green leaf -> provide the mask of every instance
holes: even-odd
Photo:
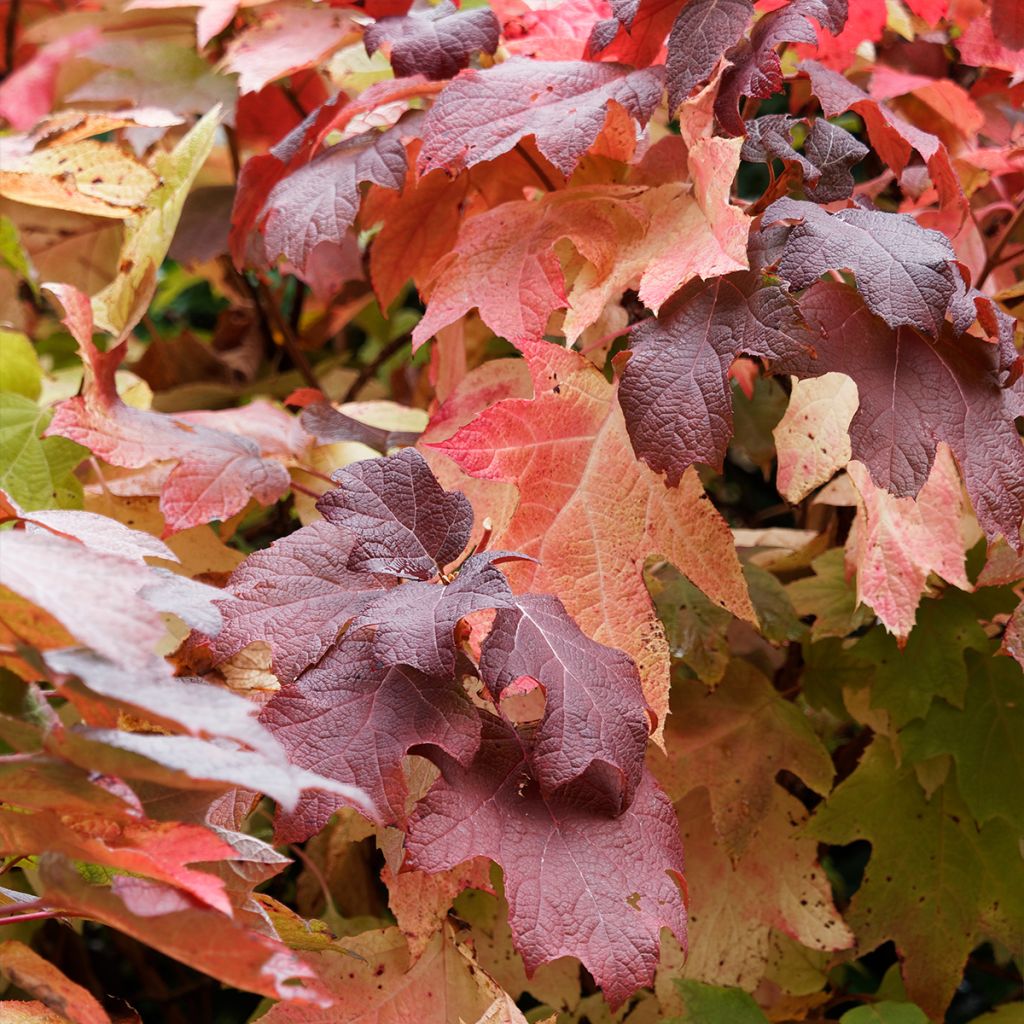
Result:
[[[788,590],[797,613],[802,616],[812,615],[816,618],[811,631],[812,639],[816,641],[827,637],[844,637],[871,621],[874,616],[870,609],[857,603],[855,585],[846,578],[845,555],[842,549],[834,548],[814,559],[812,563],[814,575],[789,584]]]
[[[96,328],[121,336],[138,323],[147,308],[156,286],[156,274],[169,248],[192,183],[210,153],[222,114],[219,104],[208,112],[169,153],[160,153],[154,158],[153,167],[162,182],[149,197],[147,210],[128,221],[121,257],[121,271],[111,283],[92,299]]]
[[[923,601],[919,609],[917,622],[904,647],[901,651],[896,639],[881,628],[874,629],[855,645],[854,655],[870,662],[874,668],[870,706],[888,711],[894,726],[900,729],[911,720],[926,715],[934,698],[940,697],[957,706],[962,705],[968,682],[964,654],[968,649],[982,653],[990,652],[993,645],[978,622],[979,613],[970,594],[950,588],[941,599]]]
[[[41,390],[42,371],[34,348],[28,337],[21,333],[0,328],[0,391],[13,392],[34,401],[39,397]]]
[[[1016,661],[1007,657],[980,657],[968,654],[970,679],[962,712],[946,702],[936,702],[926,720],[910,724],[901,734],[905,755],[915,761],[946,753],[955,758],[959,788],[974,817],[982,824],[999,815],[1024,831],[1024,671]]]
[[[14,224],[8,217],[0,215],[0,264],[5,265],[19,277],[27,282],[36,292],[35,274],[28,257],[21,243],[18,231]]]
[[[840,1019],[840,1024],[928,1024],[928,1018],[920,1008],[912,1004],[885,1001],[869,1005],[861,1006],[847,1012]]]
[[[27,511],[51,507],[82,508],[82,487],[73,475],[73,470],[88,454],[86,449],[62,437],[42,438],[41,434],[49,422],[51,414],[23,396],[10,392],[0,392],[0,487]]]
[[[903,958],[903,975],[909,997],[931,1017],[941,1019],[959,982],[967,956],[978,943],[993,936],[1014,947],[1024,923],[1024,867],[1015,830],[999,818],[978,829],[955,786],[948,781],[928,801],[909,762],[897,766],[889,741],[878,735],[863,756],[857,770],[838,787],[805,828],[810,835],[826,843],[847,844],[864,838],[873,848],[862,884],[844,917],[857,934],[860,951],[867,952],[892,939]]]
[[[767,1024],[767,1019],[751,996],[740,989],[718,987],[689,979],[676,979],[675,983],[683,999],[685,1009],[683,1015],[665,1024]]]

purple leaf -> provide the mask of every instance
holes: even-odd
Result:
[[[300,272],[304,272],[313,250],[323,242],[339,245],[354,222],[361,200],[360,186],[364,181],[397,190],[403,185],[407,169],[406,142],[417,135],[423,115],[414,111],[385,132],[369,131],[338,143],[316,156],[307,164],[282,179],[273,187],[259,216],[263,223],[265,253],[269,260],[283,254]]]
[[[795,288],[807,287],[829,270],[852,270],[868,307],[892,327],[913,326],[934,336],[939,333],[955,291],[954,252],[948,239],[938,231],[924,229],[909,215],[848,208],[831,215],[815,204],[784,198],[773,203],[764,213],[764,224],[792,221],[779,267],[780,274]]]
[[[353,620],[350,629],[372,624],[376,627],[373,644],[377,657],[386,665],[405,665],[427,673],[452,675],[456,662],[454,631],[459,620],[475,611],[514,607],[514,601],[505,576],[493,563],[494,558],[508,557],[506,553],[488,553],[472,556],[461,566],[455,579],[446,585],[412,580],[387,591],[373,602]]]
[[[782,287],[760,287],[760,275],[742,272],[704,282],[694,281],[679,292],[657,318],[636,327],[632,335],[632,353],[621,379],[619,398],[635,453],[656,471],[666,473],[669,484],[675,487],[688,467],[696,461],[720,468],[732,431],[732,397],[727,375],[734,358],[741,354],[773,358],[804,349],[813,340],[802,327],[792,301]]]
[[[360,442],[384,455],[389,449],[413,445],[419,437],[419,432],[407,431],[392,431],[369,425],[342,413],[326,402],[318,402],[303,409],[300,418],[301,426],[321,444],[328,444],[351,441]]]
[[[351,534],[328,522],[315,522],[249,556],[233,573],[226,588],[236,598],[223,605],[224,626],[210,644],[215,656],[223,660],[255,641],[266,641],[272,649],[274,671],[283,682],[292,680],[309,665],[319,660],[351,618],[394,582],[393,578],[354,570],[348,565],[357,541]]]
[[[367,52],[371,56],[383,46],[387,52],[397,78],[420,74],[431,80],[449,79],[469,65],[471,56],[478,51],[493,55],[499,43],[501,27],[496,15],[488,8],[459,11],[450,0],[445,0],[434,9],[408,16],[383,18],[367,28],[363,39]]]
[[[948,325],[934,340],[904,326],[895,331],[871,313],[859,292],[835,282],[816,283],[799,302],[808,325],[819,334],[812,351],[794,352],[778,361],[773,368],[802,377],[816,377],[832,371],[846,373],[858,384],[859,406],[849,428],[853,457],[866,464],[875,483],[899,496],[916,495],[927,480],[940,440],[948,444],[956,458],[978,519],[990,540],[1002,533],[1012,546],[1019,546],[1024,507],[1024,451],[1013,419],[1019,410],[1012,389],[1002,388],[999,347],[966,334],[958,338]]]
[[[685,944],[686,913],[676,879],[681,875],[684,860],[673,806],[646,772],[642,774],[632,805],[619,817],[608,817],[576,798],[545,797],[529,772],[527,755],[519,736],[508,724],[484,714],[482,740],[477,758],[468,768],[447,757],[438,758],[443,775],[412,813],[406,847],[413,866],[431,872],[444,871],[476,856],[487,856],[503,867],[511,931],[529,974],[542,964],[566,955],[578,957],[593,975],[614,1010],[638,988],[651,984],[658,961],[661,927],[668,927]]]
[[[675,111],[696,86],[707,80],[726,52],[742,39],[753,12],[752,0],[689,0],[676,19],[669,37],[666,70],[670,111]]]
[[[392,824],[404,821],[407,792],[401,759],[414,747],[433,746],[467,763],[477,751],[480,727],[475,710],[461,684],[452,677],[429,676],[405,666],[387,666],[376,656],[371,631],[364,629],[348,633],[323,659],[272,699],[263,711],[262,720],[285,747],[291,762],[341,783],[348,783],[367,791],[376,808],[377,821]],[[300,841],[320,830],[334,811],[349,802],[324,792],[305,796],[292,813],[278,816],[277,836],[286,841]]]
[[[473,521],[473,511],[468,499],[462,493],[445,491],[436,480],[422,456],[413,449],[406,449],[387,458],[363,461],[335,473],[334,478],[340,486],[324,495],[316,505],[326,520],[343,528],[355,537],[348,564],[352,571],[387,574],[414,579],[427,580],[435,576],[461,553],[468,541]]]
[[[868,154],[868,150],[847,131],[821,118],[812,120],[792,118],[786,115],[767,115],[750,121],[747,125],[748,135],[742,150],[742,158],[747,161],[769,163],[773,158],[801,168],[807,196],[816,202],[825,203],[847,198],[851,195],[855,183],[850,169]],[[807,128],[801,152],[794,149],[792,133],[797,124]]]
[[[480,665],[482,677],[496,698],[524,677],[539,682],[546,696],[545,712],[530,755],[531,769],[545,795],[551,795],[560,788],[582,781],[609,813],[618,814],[630,805],[643,774],[644,756],[651,725],[635,664],[624,652],[597,643],[584,635],[555,596],[525,595],[517,599],[517,607],[500,609],[483,647]]]

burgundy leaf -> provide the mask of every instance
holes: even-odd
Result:
[[[847,20],[847,6],[845,0],[794,0],[788,5],[765,15],[755,24],[749,40],[742,39],[727,55],[731,65],[724,73],[715,104],[715,112],[722,126],[732,135],[743,135],[745,122],[738,111],[741,96],[764,98],[772,96],[782,88],[783,79],[781,61],[776,48],[787,42],[817,43],[817,32],[807,18],[813,18],[837,35]]]
[[[850,169],[868,154],[868,150],[848,132],[822,118],[810,120],[792,118],[786,115],[768,115],[751,120],[747,125],[747,137],[742,150],[742,159],[753,162],[769,162],[775,158],[801,169],[807,196],[816,202],[825,203],[847,198],[851,195],[855,183]],[[794,148],[792,132],[797,125],[805,126],[806,131],[801,152]]]
[[[629,808],[617,817],[608,817],[575,795],[546,797],[530,774],[522,740],[507,723],[484,713],[480,753],[468,768],[445,756],[437,759],[443,775],[412,813],[406,846],[412,866],[431,872],[445,871],[476,856],[488,856],[504,868],[511,931],[529,974],[543,963],[568,955],[580,958],[615,1009],[637,989],[651,984],[658,961],[661,927],[667,927],[685,943],[686,913],[675,879],[680,877],[684,860],[673,806],[645,771]]]
[[[379,823],[393,824],[404,820],[407,791],[401,758],[413,747],[433,746],[467,763],[477,751],[480,725],[468,696],[457,680],[426,675],[406,666],[386,666],[376,655],[370,630],[361,630],[348,633],[323,659],[276,695],[263,711],[263,721],[285,747],[293,763],[339,782],[357,785],[371,796]],[[301,841],[321,829],[334,811],[349,801],[325,793],[305,796],[292,813],[278,815],[277,836],[284,841]]]
[[[332,644],[343,627],[385,588],[394,585],[394,579],[352,569],[349,561],[357,541],[351,534],[328,522],[317,521],[249,556],[233,573],[226,588],[235,598],[221,606],[225,625],[209,644],[216,657],[223,660],[255,641],[264,641],[271,645],[274,671],[283,682],[292,680],[309,665],[318,661]]]
[[[800,63],[800,69],[809,75],[812,89],[820,102],[824,115],[829,118],[835,117],[847,110],[853,110],[863,118],[873,147],[884,162],[901,178],[907,169],[912,151],[916,150],[926,162],[929,174],[938,191],[942,208],[964,208],[965,200],[958,178],[945,145],[935,136],[912,125],[838,73],[811,60]]]
[[[764,213],[764,224],[792,221],[779,266],[780,273],[793,287],[806,287],[830,270],[851,270],[869,308],[893,327],[905,325],[915,327],[934,336],[939,333],[955,291],[954,252],[948,239],[938,231],[924,229],[911,216],[852,208],[829,214],[815,204],[784,198],[773,203]]]
[[[459,620],[473,612],[488,609],[513,607],[513,598],[505,576],[493,563],[495,558],[507,557],[507,553],[488,553],[469,557],[449,584],[438,584],[412,580],[385,592],[352,620],[351,629],[367,625],[375,625],[373,646],[377,656],[385,665],[404,665],[429,674],[453,674],[456,662],[455,628]]]
[[[404,17],[384,18],[367,28],[364,38],[367,53],[371,55],[384,46],[397,78],[421,73],[430,80],[450,79],[469,65],[471,56],[478,51],[493,55],[499,43],[501,27],[496,15],[487,7],[460,12],[451,0],[445,0],[434,9]]]
[[[660,69],[633,70],[617,64],[576,61],[539,62],[524,58],[513,58],[485,70],[465,69],[441,92],[426,118],[418,167],[421,175],[439,167],[454,172],[508,152],[523,138],[533,135],[541,153],[566,176],[571,174],[583,153],[595,142],[606,120],[610,103],[617,103],[643,127],[662,98],[662,82]]]
[[[461,553],[469,538],[473,520],[473,509],[464,494],[443,490],[418,450],[406,449],[388,458],[363,461],[336,472],[333,477],[341,486],[324,495],[316,505],[326,520],[344,528],[355,537],[348,563],[350,570],[426,580],[435,576]]]
[[[1021,544],[1020,529],[1024,513],[1024,451],[1013,419],[1021,410],[1012,389],[1002,387],[999,347],[966,334],[958,338],[948,325],[934,340],[904,326],[893,332],[881,319],[872,315],[858,291],[832,281],[815,284],[801,299],[801,310],[809,326],[820,334],[811,352],[794,351],[777,361],[775,369],[808,378],[834,371],[848,374],[858,385],[859,407],[849,427],[853,457],[866,464],[875,483],[899,496],[916,496],[929,476],[938,442],[946,441],[956,458],[978,519],[990,540],[1002,533],[1013,547]]]
[[[752,0],[689,0],[676,19],[669,37],[666,71],[670,110],[674,112],[696,86],[707,80],[726,52],[742,38],[753,12]]]
[[[283,254],[293,266],[304,272],[315,248],[322,243],[340,244],[355,220],[361,199],[360,184],[372,182],[386,188],[399,189],[404,182],[407,167],[406,142],[418,135],[422,114],[411,113],[385,132],[369,131],[338,143],[314,157],[311,161],[274,185],[258,218],[265,236],[264,248],[269,261]]]
[[[392,448],[414,445],[420,433],[409,431],[392,431],[369,425],[342,413],[326,402],[317,402],[304,408],[299,418],[303,428],[323,445],[348,441],[356,441],[384,454]]]
[[[676,487],[688,466],[698,461],[720,469],[732,431],[732,396],[727,374],[735,357],[742,354],[771,358],[801,351],[813,340],[800,325],[798,315],[784,288],[760,286],[760,274],[742,272],[704,282],[694,281],[678,293],[658,317],[633,329],[632,353],[621,379],[619,396],[631,442],[638,456]]]
[[[630,805],[643,774],[644,757],[651,725],[634,661],[621,651],[599,644],[584,635],[557,598],[545,595],[522,595],[514,608],[498,610],[491,632],[484,643],[480,665],[481,675],[496,698],[525,678],[540,683],[546,697],[545,712],[530,753],[530,770],[547,797],[571,783],[583,782],[610,814],[618,814]]]

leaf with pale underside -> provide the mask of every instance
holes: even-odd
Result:
[[[158,882],[127,876],[118,876],[110,888],[89,885],[78,875],[71,863],[52,853],[41,858],[40,876],[45,900],[67,912],[99,921],[137,939],[186,964],[190,964],[228,984],[277,999],[324,1003],[328,1000],[313,971],[277,939],[243,928],[229,917],[199,904],[179,890]],[[196,942],[197,935],[205,938],[201,945]]]
[[[78,342],[80,353],[91,375],[83,394],[59,404],[46,433],[75,440],[109,463],[128,468],[146,468],[156,461],[172,461],[176,463],[160,487],[161,505],[168,534],[216,519],[225,520],[243,509],[251,498],[268,505],[279,499],[291,486],[287,470],[278,458],[264,458],[258,444],[252,439],[173,416],[127,406],[116,392],[115,373],[126,351],[124,341],[105,354],[92,343],[92,320],[88,298],[68,286],[49,285],[66,310],[65,323]]]
[[[874,484],[866,468],[859,462],[851,462],[846,469],[859,494],[857,516],[846,545],[847,565],[856,572],[858,601],[870,606],[886,628],[903,639],[912,631],[920,598],[926,593],[931,572],[963,590],[972,589],[965,568],[965,544],[960,522],[964,513],[960,478],[945,446],[939,452],[927,481],[916,497],[897,498]]]
[[[789,402],[784,415],[773,431],[778,461],[776,482],[781,495],[796,505],[818,487],[827,482],[851,460],[849,427],[858,405],[857,387],[849,376],[838,373],[828,373],[823,376],[804,380],[793,378]]]

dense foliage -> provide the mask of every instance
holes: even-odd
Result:
[[[450,1024],[682,1024],[1018,1022],[1024,1019],[1024,375],[1024,4],[1019,0],[841,0],[393,0],[3,0],[6,66],[0,92],[0,448],[0,1021]]]

